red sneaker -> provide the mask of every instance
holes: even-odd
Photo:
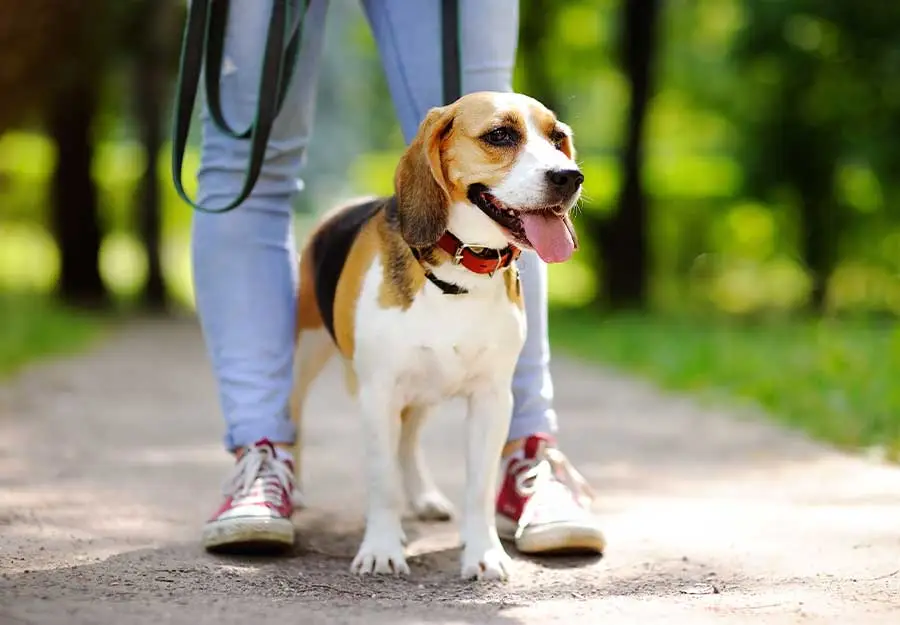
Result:
[[[507,460],[503,480],[497,500],[496,525],[501,538],[514,542],[520,552],[528,554],[542,554],[572,552],[591,552],[602,554],[605,547],[605,539],[597,520],[590,510],[595,495],[586,480],[554,445],[553,437],[539,433],[526,439],[522,448]]]
[[[263,439],[243,451],[224,487],[225,500],[219,509],[205,524],[202,536],[203,547],[216,551],[241,550],[267,550],[291,547],[294,543],[294,529],[291,519],[293,508],[291,497],[293,490],[293,467],[290,461],[278,457],[275,447],[270,441]]]

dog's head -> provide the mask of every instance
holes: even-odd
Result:
[[[520,94],[481,92],[464,96],[450,105],[430,110],[400,162],[394,177],[401,234],[411,246],[420,247],[434,244],[447,228],[451,209],[481,211],[512,244],[535,250],[546,262],[562,262],[570,257],[577,246],[577,240],[570,218],[570,211],[579,199],[584,178],[576,163],[571,129],[538,101]]]

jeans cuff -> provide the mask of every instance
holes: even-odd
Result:
[[[296,441],[296,433],[294,425],[290,419],[285,414],[284,418],[269,418],[247,421],[230,427],[225,437],[225,445],[228,450],[233,450],[251,445],[262,439],[267,439],[273,443],[292,444]]]
[[[557,416],[555,410],[551,409],[541,411],[530,414],[514,414],[510,426],[508,438],[511,441],[527,437],[538,433],[555,434],[557,430]]]

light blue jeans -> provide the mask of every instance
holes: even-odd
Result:
[[[232,450],[263,438],[290,444],[296,436],[287,412],[292,378],[297,274],[291,203],[300,186],[299,177],[313,125],[315,94],[328,0],[311,0],[304,26],[303,45],[291,91],[273,129],[262,172],[251,196],[238,209],[222,214],[194,213],[192,237],[193,274],[197,309],[216,379],[227,428],[225,443]],[[442,104],[440,0],[363,0],[363,6],[374,34],[405,139],[409,142],[428,109]],[[513,380],[514,412],[509,437],[513,439],[556,429],[547,332],[547,266],[529,251],[519,258],[529,331]],[[462,91],[510,91],[518,31],[518,0],[460,0]],[[224,114],[234,127],[244,127],[253,117],[271,0],[232,0],[222,82]],[[201,167],[198,174],[200,205],[222,207],[240,191],[250,144],[221,134],[204,111]]]

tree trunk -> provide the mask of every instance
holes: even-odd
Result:
[[[808,306],[810,312],[821,314],[826,310],[828,283],[837,263],[838,232],[835,220],[836,207],[830,202],[818,191],[802,195],[800,208],[802,235],[800,250],[811,280],[811,288]]]
[[[808,86],[799,84],[786,92],[780,110],[784,111],[773,125],[771,142],[782,156],[781,177],[788,187],[796,191],[798,199],[799,252],[811,280],[811,290],[807,306],[809,313],[822,313],[826,306],[828,282],[837,263],[841,220],[841,207],[834,202],[830,181],[834,180],[839,159],[839,143],[834,138],[799,115],[793,114],[792,104],[801,98]]]
[[[662,0],[623,1],[622,51],[624,67],[630,87],[630,104],[627,117],[625,144],[620,162],[623,179],[615,214],[599,227],[599,238],[604,268],[602,282],[598,290],[609,307],[616,309],[641,308],[646,305],[649,276],[648,215],[647,198],[642,184],[644,131],[648,104],[653,91],[653,67],[657,42],[657,24]]]
[[[51,182],[52,221],[60,255],[61,265],[56,294],[67,304],[94,308],[107,306],[111,301],[99,271],[99,256],[102,237],[98,211],[98,195],[91,173],[93,158],[92,124],[97,106],[96,86],[88,80],[71,81],[49,104],[48,129],[57,150],[57,159]]]
[[[840,232],[840,207],[834,203],[831,193],[831,186],[822,181],[834,181],[839,152],[832,141],[812,126],[805,130],[795,131],[790,135],[796,139],[784,149],[789,158],[786,172],[799,194],[799,211],[801,234],[799,247],[802,258],[811,279],[810,297],[807,306],[810,313],[823,313],[826,307],[828,284],[837,263]],[[794,119],[795,128],[804,129],[803,120]]]
[[[161,46],[162,29],[155,27],[167,8],[161,0],[156,0],[145,5],[145,33],[136,50],[134,80],[134,95],[136,99],[136,114],[141,142],[145,156],[145,166],[139,185],[137,213],[137,229],[148,260],[148,272],[141,296],[141,306],[150,310],[165,310],[167,303],[167,292],[161,262],[161,196],[158,172],[158,158],[163,144],[163,103],[167,93],[168,73],[165,50]]]

